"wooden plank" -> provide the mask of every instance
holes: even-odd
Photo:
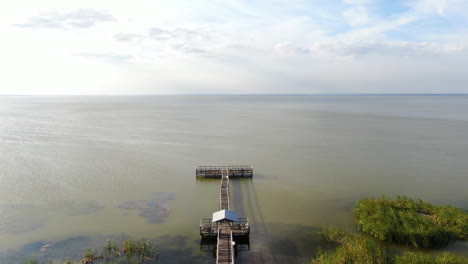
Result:
[[[233,255],[234,250],[233,245],[232,234],[229,230],[229,225],[224,225],[223,227],[219,229],[218,233],[217,250],[217,263],[220,264],[233,264],[234,262],[234,253]]]
[[[222,178],[220,190],[220,210],[229,210],[229,171],[228,169],[224,169],[220,172],[222,172]]]

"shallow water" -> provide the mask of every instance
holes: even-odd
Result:
[[[297,263],[311,258],[319,247],[327,247],[315,234],[322,226],[331,225],[352,229],[354,221],[351,210],[356,200],[367,195],[402,194],[437,203],[448,203],[468,210],[468,96],[370,96],[132,96],[99,97],[95,96],[61,97],[0,97],[0,253],[0,262],[17,263],[27,255],[51,259],[60,256],[80,256],[83,247],[102,244],[106,239],[126,236],[154,238],[161,250],[160,263],[178,263],[189,260],[193,263],[215,262],[209,245],[200,245],[198,226],[200,218],[209,217],[218,207],[219,180],[197,180],[194,174],[196,165],[220,165],[253,164],[255,174],[254,179],[231,180],[234,208],[240,215],[249,217],[254,224],[248,250],[238,253],[239,263]],[[468,244],[459,242],[448,249],[467,256]]]

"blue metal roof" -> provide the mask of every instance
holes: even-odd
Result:
[[[220,210],[222,211],[215,212],[213,213],[212,222],[229,221],[234,222],[238,222],[237,213],[227,210]]]

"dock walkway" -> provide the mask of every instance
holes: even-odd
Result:
[[[214,219],[202,219],[200,223],[200,233],[202,237],[216,237],[217,241],[217,259],[216,264],[234,264],[234,244],[234,237],[248,237],[250,233],[249,218],[237,218],[236,216],[234,222],[230,221],[225,221],[213,222]],[[230,203],[229,180],[230,177],[237,178],[251,178],[253,175],[253,170],[252,166],[198,166],[196,172],[196,177],[217,178],[221,178],[220,195],[220,210],[230,210]]]
[[[229,170],[227,169],[223,169],[221,173],[222,173],[222,178],[220,190],[220,210],[229,210]]]
[[[232,230],[231,232],[228,224],[227,226],[223,226],[218,230],[217,245],[217,264],[233,264],[234,262],[234,245],[233,241]]]
[[[221,223],[218,230],[217,243],[217,264],[229,264],[234,263],[234,255],[233,257],[234,247],[232,237],[232,232],[229,223]],[[229,169],[221,169],[222,178],[220,190],[220,210],[229,210]]]

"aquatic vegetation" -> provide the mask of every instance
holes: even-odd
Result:
[[[106,244],[103,249],[103,253],[105,257],[110,258],[114,256],[120,256],[121,254],[119,248],[116,243],[109,240],[108,240]]]
[[[94,251],[91,249],[85,249],[83,253],[83,258],[82,262],[85,264],[92,264],[97,259],[101,259],[104,257],[102,256],[96,256],[94,255]]]
[[[39,261],[34,259],[30,259],[32,260],[29,260],[25,262],[21,263],[24,264],[39,264]]]
[[[72,260],[69,259],[60,261],[55,257],[51,258],[56,260],[52,261],[51,260],[45,261],[51,257],[39,257],[39,260],[33,259],[20,263],[23,264],[90,264],[136,264],[142,264],[157,263],[159,254],[159,250],[158,249],[151,240],[143,239],[134,240],[128,239],[120,243],[109,240],[103,245],[101,253],[99,250],[88,248],[82,252],[82,257],[78,259]]]
[[[422,253],[408,252],[401,255],[397,256],[396,255],[395,264],[468,264],[468,259],[463,257],[457,256],[451,254],[445,253],[437,255],[431,255]]]
[[[367,198],[359,200],[354,210],[357,220],[358,228],[364,232],[381,240],[412,246],[416,248],[427,248],[444,246],[457,239],[462,240],[468,238],[468,213],[454,207],[446,205],[441,205],[437,206],[420,200],[415,200],[401,196],[391,199],[384,196],[378,198]]]
[[[146,260],[151,260],[157,252],[157,250],[153,245],[151,241],[141,239],[143,240],[132,241],[134,240],[128,240],[124,241],[124,245],[122,251],[124,252],[125,256],[128,260],[135,260],[139,262],[137,263],[142,263]]]
[[[156,224],[165,222],[167,218],[170,214],[170,210],[167,205],[170,201],[175,200],[175,193],[170,193],[158,192],[152,194],[151,198],[147,200],[130,200],[123,203],[117,207],[124,210],[136,210],[140,211],[140,215],[146,218],[149,223]]]
[[[453,255],[448,253],[436,254],[432,254],[417,252],[405,252],[389,251],[372,238],[343,231],[333,227],[327,229],[322,232],[322,236],[328,241],[336,243],[338,247],[333,251],[319,251],[317,257],[310,263],[315,264],[468,264],[468,258]]]
[[[367,239],[361,236],[357,236],[340,230],[336,228],[330,228],[325,230],[322,234],[328,241],[335,242],[339,245],[335,251],[319,251],[317,258],[312,261],[313,264],[345,264],[349,263],[372,264],[383,264],[392,263],[388,254],[386,254],[385,249],[373,240],[371,239]]]
[[[333,242],[340,243],[345,242],[345,240],[349,238],[349,237],[353,235],[350,233],[333,226],[322,230],[320,234],[327,240]]]

